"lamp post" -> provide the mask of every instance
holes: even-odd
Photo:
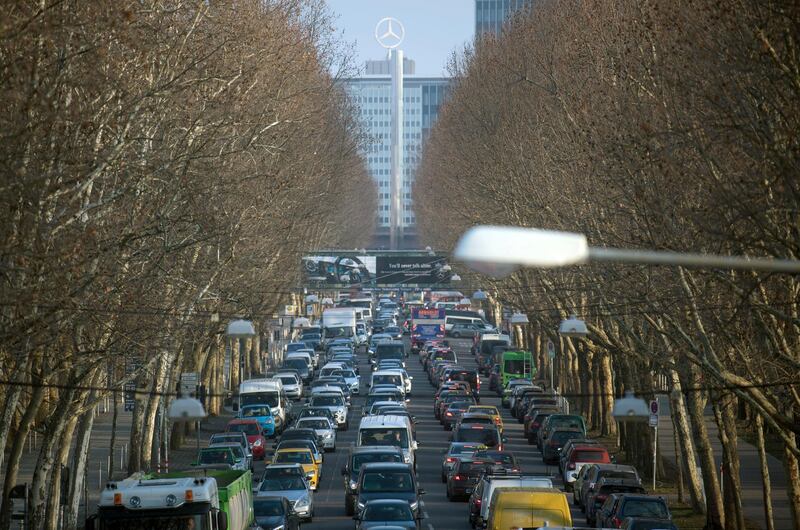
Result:
[[[611,248],[605,247],[589,247],[586,236],[582,234],[517,227],[484,225],[471,228],[459,240],[453,254],[455,258],[463,261],[476,271],[495,276],[503,276],[511,273],[520,267],[533,267],[548,268],[582,264],[594,261],[654,265],[679,266],[711,269],[715,268],[796,274],[800,273],[800,260],[761,258],[661,251]]]
[[[517,312],[513,313],[510,319],[510,324],[515,327],[516,327],[519,332],[520,339],[523,344],[519,344],[524,348],[524,339],[523,327],[529,323],[529,319],[525,313]],[[530,374],[532,370],[528,370],[526,364],[526,357],[527,356],[523,355],[523,378],[526,373]]]

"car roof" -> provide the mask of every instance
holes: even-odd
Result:
[[[276,451],[276,453],[281,452],[287,453],[294,452],[311,452],[311,448],[297,447],[288,447],[284,448],[281,448]]]
[[[400,462],[382,462],[378,463],[365,463],[361,468],[361,470],[390,471],[403,471],[407,470],[413,474],[412,465]]]
[[[369,505],[395,505],[399,504],[408,506],[408,501],[403,499],[374,499],[372,500],[368,500],[366,504]],[[383,526],[380,528],[384,528]]]
[[[306,416],[297,420],[298,422],[302,421],[311,420],[329,420],[329,418],[325,416]]]
[[[270,464],[265,467],[265,471],[269,469],[280,469],[293,468],[303,470],[302,465],[298,463],[281,463],[277,464]]]
[[[388,452],[395,453],[402,455],[402,451],[400,448],[393,446],[356,446],[351,448],[352,454],[373,453],[384,453]]]

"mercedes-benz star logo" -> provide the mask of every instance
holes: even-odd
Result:
[[[397,19],[390,17],[386,17],[379,21],[375,29],[375,38],[381,46],[388,49],[392,49],[398,47],[401,43],[404,37],[404,27]]]

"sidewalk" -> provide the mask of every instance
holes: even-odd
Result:
[[[766,528],[764,509],[764,501],[758,449],[740,437],[738,441],[738,452],[740,459],[740,469],[742,489],[742,500],[745,517],[759,524],[762,528]],[[782,462],[778,459],[768,454],[768,465],[772,487],[772,498],[774,523],[776,529],[791,528],[792,524],[790,511],[787,500],[787,480]],[[658,443],[661,456],[674,462],[676,458],[673,426],[670,415],[669,400],[665,397],[659,397],[660,412],[658,431]],[[722,460],[722,448],[719,440],[717,426],[710,408],[706,412],[706,426],[715,456],[717,471]]]

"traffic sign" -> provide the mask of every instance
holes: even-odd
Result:
[[[652,427],[657,427],[658,423],[659,416],[656,414],[651,414],[649,418],[649,426]]]
[[[135,397],[136,383],[132,381],[125,383],[123,388],[124,392],[124,411],[128,412],[132,412],[135,407]]]
[[[197,372],[189,372],[187,373],[182,373],[180,380],[180,392],[183,396],[187,396],[195,394],[196,390],[199,380],[199,376]]]
[[[549,339],[547,345],[548,355],[550,359],[554,359],[555,357],[555,348],[554,343],[550,340]]]
[[[651,414],[657,416],[659,413],[659,404],[656,398],[655,400],[651,400],[649,406]]]

